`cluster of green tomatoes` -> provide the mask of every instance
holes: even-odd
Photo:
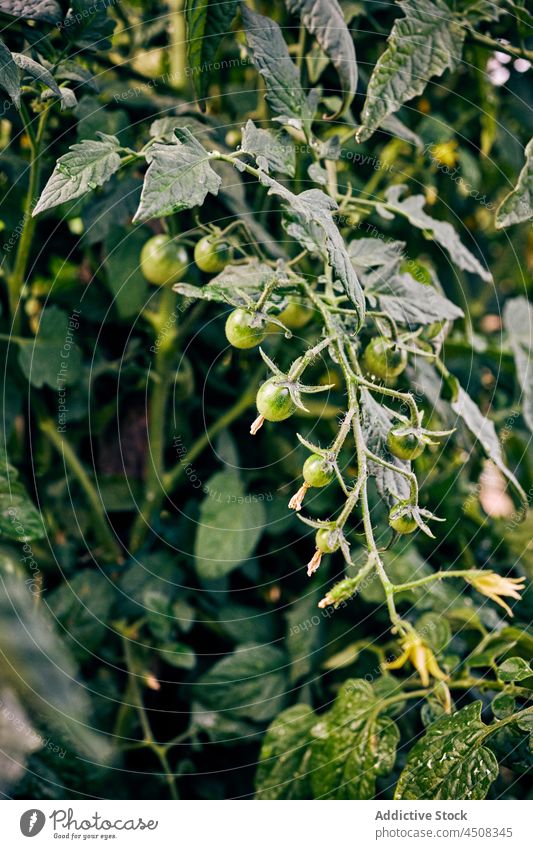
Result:
[[[173,285],[181,280],[189,267],[189,258],[185,246],[166,233],[151,237],[143,246],[140,259],[142,271],[147,280],[157,285]],[[264,421],[279,422],[288,418],[297,410],[289,381],[279,374],[268,378],[259,388],[256,398],[258,416],[251,428],[251,433],[255,434]],[[390,338],[378,336],[370,340],[363,352],[362,363],[366,372],[374,378],[388,383],[403,372],[407,364],[407,353]],[[228,316],[225,326],[226,338],[233,347],[244,350],[254,348],[262,343],[271,329],[264,315],[245,308],[236,308]],[[387,447],[393,456],[406,462],[418,458],[431,441],[423,428],[404,422],[401,426],[391,428],[387,440]],[[220,273],[233,257],[233,248],[219,233],[211,233],[199,239],[194,248],[194,260],[200,270],[210,274]],[[331,483],[336,476],[334,457],[312,453],[303,464],[303,486],[288,505],[299,511],[307,488],[322,488]],[[301,329],[311,320],[313,309],[295,301],[290,303],[275,317],[290,330]],[[389,524],[398,534],[408,534],[416,531],[417,523],[410,512],[408,502],[401,501],[390,510]],[[316,535],[316,549],[322,553],[334,553],[341,543],[329,528],[320,528]]]

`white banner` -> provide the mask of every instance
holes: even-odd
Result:
[[[0,809],[1,845],[6,849],[70,845],[165,848],[228,847],[235,849],[284,849],[293,846],[335,849],[335,845],[357,849],[375,846],[379,849],[442,847],[478,849],[490,847],[501,849],[531,849],[533,803],[514,801],[452,802],[344,802],[160,801],[149,800],[119,801],[39,801],[33,806],[29,801],[5,801]]]

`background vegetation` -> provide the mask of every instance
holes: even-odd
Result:
[[[359,798],[527,798],[531,792],[532,515],[533,463],[529,449],[533,424],[531,275],[531,18],[521,2],[406,0],[400,3],[289,0],[275,3],[139,2],[0,0],[0,147],[4,455],[0,472],[0,790],[14,798]],[[289,418],[250,435],[257,389],[274,367],[316,389]],[[415,409],[424,412],[423,426],[445,434],[409,466],[387,451],[387,432]],[[336,480],[307,494],[301,512],[288,509],[309,452],[295,433],[321,451],[335,445]],[[394,534],[388,509],[411,496],[415,472],[421,509],[446,520],[430,526],[435,536]],[[270,367],[257,352],[229,346],[223,323],[235,306],[258,311],[259,333]],[[397,377],[376,374],[360,354],[377,337],[407,352],[410,365]],[[359,482],[342,526],[334,524],[319,571],[306,578],[319,522],[335,522]],[[153,236],[166,234],[180,251],[162,268],[142,249]],[[194,261],[194,248],[206,234],[225,243],[223,261]],[[289,302],[299,304],[296,319],[284,313]],[[319,346],[310,362],[296,359]]]

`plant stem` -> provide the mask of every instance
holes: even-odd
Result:
[[[423,578],[399,584],[393,584],[393,592],[402,592],[423,586],[431,583],[435,581],[439,581],[445,578],[465,578],[472,575],[474,571],[477,573],[480,570],[450,570],[448,571],[439,571]]]
[[[121,550],[114,533],[108,523],[102,502],[94,485],[73,448],[63,435],[58,432],[53,421],[49,417],[39,418],[39,426],[41,430],[49,440],[79,483],[85,494],[92,510],[95,533],[99,541],[106,551],[110,558],[118,562],[122,562],[123,558]]]
[[[492,51],[501,52],[513,57],[514,58],[523,58],[533,62],[533,51],[523,48],[519,48],[502,42],[489,36],[479,33],[474,30],[468,29],[468,37],[469,41],[484,47]]]
[[[145,471],[145,489],[143,501],[132,528],[130,543],[130,549],[133,553],[143,544],[154,510],[162,504],[165,495],[162,479],[164,472],[164,460],[166,413],[167,400],[171,377],[171,355],[175,334],[170,333],[158,343],[155,359],[154,368],[152,375],[152,388],[148,416],[148,441]],[[156,323],[161,329],[171,315],[175,297],[171,289],[163,286]]]
[[[32,211],[37,199],[39,189],[41,165],[40,149],[50,107],[46,108],[40,115],[36,134],[33,130],[25,106],[21,111],[23,121],[31,146],[29,184],[23,210],[23,225],[18,244],[14,267],[7,280],[12,328],[16,334],[20,325],[20,313],[18,309],[20,297],[25,278],[36,222],[32,215]]]

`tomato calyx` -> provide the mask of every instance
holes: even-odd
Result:
[[[423,411],[417,413],[415,423],[406,418],[396,414],[401,423],[390,430],[387,436],[387,446],[391,454],[404,461],[410,461],[419,457],[428,445],[437,445],[438,441],[433,438],[452,434],[454,429],[439,431],[430,430],[422,427]]]
[[[399,500],[397,504],[392,507],[389,513],[389,525],[399,534],[403,535],[412,533],[418,528],[431,538],[434,539],[434,535],[424,520],[429,519],[436,521],[446,521],[437,517],[429,511],[407,500]]]

